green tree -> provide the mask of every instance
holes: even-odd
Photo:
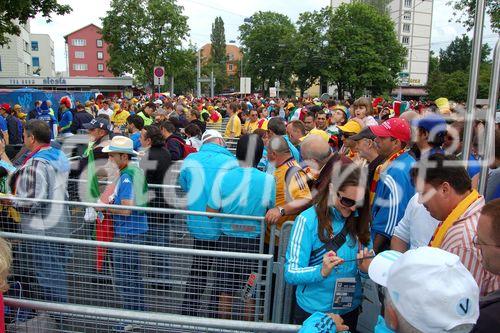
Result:
[[[431,74],[427,86],[430,99],[434,100],[440,97],[446,97],[451,100],[458,102],[464,102],[467,100],[468,88],[468,82],[470,74],[468,70],[459,70],[449,73],[437,71]],[[478,94],[477,98],[488,98],[489,83],[491,72],[491,64],[487,63],[483,63],[480,68],[478,88]]]
[[[295,85],[299,88],[301,95],[309,88],[320,78],[328,60],[324,53],[325,46],[324,43],[324,38],[328,25],[332,18],[332,11],[328,6],[318,11],[301,13],[297,23],[297,37],[295,41],[295,49],[298,51],[294,53],[293,62],[293,70],[296,77]]]
[[[391,1],[392,0],[361,0],[359,1],[370,5],[376,8],[380,13],[384,14],[388,14],[389,12],[388,4],[389,5]]]
[[[397,39],[393,23],[389,16],[380,13],[372,6],[357,2],[350,4],[343,4],[334,12],[325,37],[326,42],[325,55],[330,59],[324,70],[325,78],[337,86],[339,98],[343,98],[343,92],[348,91],[353,96],[357,97],[363,94],[365,89],[369,90],[374,95],[378,95],[388,91],[396,86],[396,78],[405,60],[406,50]]]
[[[428,69],[429,75],[439,70],[439,57],[435,56],[434,50],[433,52],[431,49],[429,56],[429,71]]]
[[[188,94],[193,93],[196,85],[196,77],[197,55],[197,51],[195,45],[189,45],[187,49],[180,50],[181,53],[179,57],[182,62],[181,65],[175,73],[174,76],[174,91],[176,95],[184,95]]]
[[[211,51],[210,66],[214,71],[214,75],[216,80],[215,89],[215,94],[221,93],[225,86],[227,81],[226,66],[226,45],[224,23],[221,17],[217,17],[212,25],[211,42]]]
[[[271,11],[263,12],[259,11],[250,17],[244,24],[239,27],[240,34],[239,38],[242,45],[245,60],[244,69],[245,76],[249,74],[252,78],[252,86],[260,88],[265,95],[267,92],[267,88],[274,85],[275,81],[279,80],[282,88],[290,81],[293,68],[293,63],[292,59],[295,52],[301,52],[295,46],[296,29],[290,19],[285,15]]]
[[[456,22],[461,24],[469,30],[473,28],[475,21],[475,14],[476,0],[450,0],[446,3],[454,9],[453,13],[453,17],[450,21],[454,18]],[[486,12],[490,15],[491,19],[491,27],[494,32],[499,33],[500,31],[500,1],[496,0],[486,0]]]
[[[459,70],[467,70],[469,66],[471,57],[472,47],[472,42],[466,34],[455,38],[445,50],[441,49],[439,53],[439,68],[442,72],[449,73]],[[483,44],[481,51],[481,61],[484,62],[492,51],[488,44]]]
[[[51,14],[62,15],[70,13],[72,9],[69,5],[60,5],[57,0],[2,0],[0,3],[0,46],[6,45],[9,41],[8,35],[20,35],[20,30],[16,22],[21,25],[26,24],[29,19],[34,17],[40,12],[47,22],[51,22]]]
[[[109,43],[108,51],[110,55],[108,66],[115,75],[119,75],[131,72],[139,83],[148,84],[153,84],[153,67],[159,65],[165,66],[166,76],[176,75],[181,69],[190,63],[185,58],[186,53],[181,44],[188,35],[189,29],[187,23],[187,17],[182,14],[183,8],[176,4],[175,0],[113,0],[110,8],[103,19],[103,27],[102,32],[104,40]]]

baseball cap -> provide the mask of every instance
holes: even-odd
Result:
[[[98,117],[99,118],[92,119],[89,123],[83,124],[83,127],[86,129],[99,129],[97,128],[103,129],[107,131],[111,131],[111,127],[109,122],[108,120],[104,118]]]
[[[369,139],[374,140],[376,136],[373,133],[368,127],[366,127],[359,133],[350,137],[351,140],[358,141],[362,139]]]
[[[223,138],[220,132],[216,131],[218,130],[208,129],[210,130],[206,130],[202,136],[202,142],[203,144],[207,141],[211,139],[218,138],[223,139]]]
[[[438,248],[426,247],[421,247],[416,249],[407,251],[403,254],[392,250],[381,252],[375,257],[369,267],[368,274],[374,282],[387,288],[391,301],[399,313],[413,326],[423,332],[443,332],[464,324],[475,324],[479,316],[479,289],[475,280],[456,255]]]
[[[0,105],[0,109],[4,109],[6,111],[10,111],[10,105],[8,103],[4,103]]]
[[[330,135],[326,132],[322,130],[314,128],[305,136],[299,139],[301,141],[305,140],[308,137],[312,135],[317,135],[321,137],[324,141],[328,143],[330,139]]]
[[[357,121],[353,120],[349,120],[345,125],[341,126],[337,126],[338,129],[345,133],[353,133],[357,134],[361,132],[362,128],[362,127]]]
[[[420,119],[414,120],[411,122],[412,126],[425,129],[426,131],[431,133],[432,132],[436,133],[445,132],[447,131],[445,119],[441,116],[437,114],[430,114]]]
[[[407,121],[403,119],[397,118],[390,118],[384,122],[380,125],[369,126],[370,130],[378,137],[392,137],[400,140],[403,142],[409,142],[411,137],[411,130],[409,125]]]

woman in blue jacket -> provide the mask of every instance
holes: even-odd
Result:
[[[318,193],[318,203],[296,217],[286,255],[285,278],[288,283],[297,285],[296,294],[296,305],[294,311],[294,324],[302,324],[305,319],[315,312],[327,312],[341,315],[346,325],[355,331],[362,297],[361,278],[367,271],[370,260],[358,258],[368,257],[371,253],[367,247],[371,247],[368,220],[368,210],[366,206],[358,212],[357,207],[362,204],[365,196],[365,183],[361,176],[361,170],[352,164],[333,169],[341,172],[337,175],[332,175],[333,183],[322,193]],[[341,242],[339,234],[345,236],[345,241]]]

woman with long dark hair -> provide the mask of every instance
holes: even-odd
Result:
[[[316,204],[299,215],[294,222],[286,256],[285,278],[288,283],[296,285],[296,305],[294,311],[294,324],[302,324],[305,319],[315,312],[326,312],[340,315],[353,332],[356,330],[359,308],[362,301],[361,276],[367,272],[370,259],[359,259],[372,256],[371,247],[368,220],[369,213],[367,205],[363,205],[366,184],[362,170],[352,163],[344,164],[338,163],[333,169],[330,184],[317,196]]]

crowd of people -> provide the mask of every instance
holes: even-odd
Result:
[[[312,99],[168,97],[157,95],[129,99],[105,98],[101,95],[82,104],[64,97],[55,113],[49,101],[37,101],[32,111],[5,104],[0,105],[1,151],[0,173],[4,193],[13,195],[3,203],[15,208],[20,216],[20,232],[69,238],[69,213],[66,205],[38,202],[34,199],[67,200],[68,178],[84,178],[88,196],[76,199],[125,207],[87,208],[85,220],[100,221],[96,239],[123,243],[168,246],[168,214],[138,210],[137,206],[162,208],[174,206],[158,187],[148,193],[148,184],[164,184],[172,180],[187,194],[187,210],[265,218],[265,224],[252,220],[187,214],[186,224],[193,241],[193,249],[253,253],[259,252],[260,236],[264,233],[266,250],[277,255],[283,223],[294,220],[287,247],[284,274],[286,282],[294,286],[293,324],[303,325],[303,332],[356,331],[363,298],[363,280],[369,278],[378,284],[382,310],[374,332],[492,332],[499,328],[500,284],[500,124],[497,111],[494,138],[485,138],[485,121],[478,120],[473,123],[474,138],[470,155],[463,159],[464,115],[447,101],[394,103],[365,97],[345,101]],[[240,292],[239,280],[245,279],[256,270],[255,264],[229,259],[216,262],[195,255],[186,287],[182,314],[196,316],[209,273],[216,265],[218,289],[216,311],[219,318],[231,318],[234,296]],[[63,245],[40,242],[33,245],[35,272],[45,300],[68,302]],[[115,248],[112,252],[115,281],[124,309],[144,311],[144,286],[141,275],[139,251]],[[78,159],[70,163],[64,152],[65,143],[78,134],[87,135],[89,142],[70,151]],[[477,190],[482,164],[487,164],[488,175],[484,197]],[[245,319],[251,320],[256,302],[250,297],[245,300]],[[159,255],[156,259],[160,277],[166,277],[167,259]],[[486,145],[495,145],[494,159],[486,161],[481,150]],[[8,144],[23,145],[15,155],[4,153]],[[181,166],[178,176],[171,169],[175,161]],[[49,208],[58,212],[57,219],[45,213]],[[229,141],[237,142],[235,153],[228,149]],[[110,180],[113,184],[102,186],[98,180]]]

